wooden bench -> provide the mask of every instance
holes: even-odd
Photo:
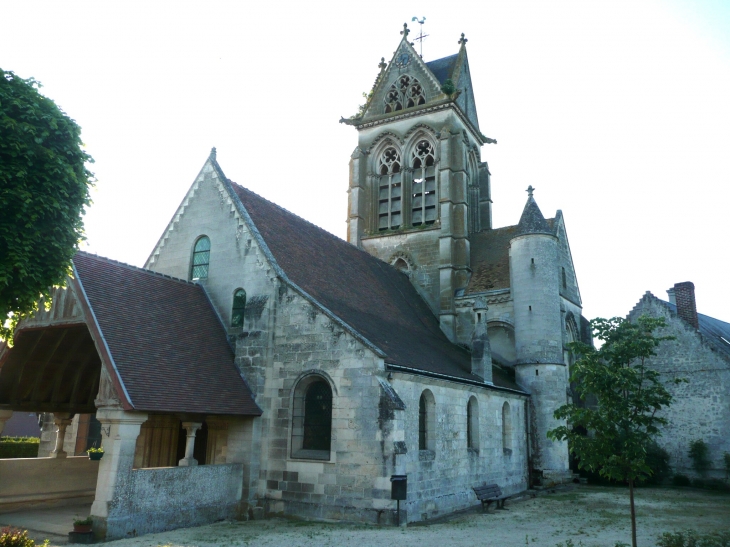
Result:
[[[481,501],[483,510],[487,511],[492,502],[496,502],[497,506],[497,509],[504,509],[504,502],[510,496],[504,496],[499,486],[496,483],[494,484],[485,485],[472,488],[478,500]]]

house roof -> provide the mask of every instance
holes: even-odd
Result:
[[[438,319],[418,294],[406,275],[390,265],[235,183],[230,183],[278,265],[289,279],[322,306],[356,331],[385,354],[385,362],[423,371],[475,381],[482,380],[471,373],[471,356],[466,350],[450,342],[440,328]],[[521,391],[519,387],[503,374],[495,373],[494,385]]]
[[[699,332],[708,342],[712,347],[727,357],[730,357],[730,323],[698,313]],[[675,314],[677,313],[676,305],[656,298],[665,305]]]
[[[228,342],[225,331],[204,290],[199,285],[79,251],[73,259],[77,282],[83,290],[119,378],[135,410],[148,411],[257,416],[262,413],[234,364],[234,354]]]
[[[511,239],[522,234],[520,224],[474,233],[469,236],[472,274],[465,293],[469,294],[491,290],[510,288],[509,251]],[[554,234],[555,226],[555,219],[542,219],[551,234]]]
[[[429,69],[442,85],[447,80],[452,77],[454,69],[456,65],[458,57],[458,53],[453,55],[425,63]]]

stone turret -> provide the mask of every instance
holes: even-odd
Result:
[[[532,194],[534,190],[530,185],[528,189],[528,199],[518,226],[517,235],[510,241],[510,273],[514,307],[516,362],[515,370],[517,382],[531,393],[532,463],[533,467],[542,471],[547,480],[560,481],[568,475],[568,443],[548,441],[546,432],[564,423],[553,418],[554,410],[565,403],[568,384],[567,373],[562,350],[562,325],[560,295],[560,270],[558,258],[558,240],[543,216]]]
[[[474,315],[475,328],[472,337],[471,345],[472,349],[471,364],[471,370],[472,374],[481,377],[485,383],[492,384],[492,366],[491,349],[487,331],[486,319],[487,307],[486,299],[483,297],[478,297],[475,301],[473,309]]]

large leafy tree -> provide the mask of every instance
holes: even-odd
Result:
[[[656,354],[655,349],[662,341],[672,338],[654,336],[654,331],[666,325],[664,319],[641,316],[635,323],[623,318],[595,319],[591,323],[594,335],[602,344],[599,349],[582,343],[571,343],[571,349],[580,357],[572,368],[571,379],[583,404],[567,404],[554,411],[555,418],[566,420],[566,424],[548,432],[548,437],[555,440],[568,440],[571,452],[579,459],[579,467],[595,472],[609,479],[628,482],[629,487],[632,533],[632,546],[636,547],[636,519],[634,503],[634,486],[636,481],[650,476],[652,472],[647,463],[646,449],[652,439],[660,434],[659,427],[667,422],[658,412],[671,404],[673,398],[661,381],[658,372],[647,367],[646,360]]]
[[[79,126],[52,101],[39,92],[40,84],[32,79],[22,79],[12,72],[0,70],[0,337],[12,342],[12,333],[20,318],[34,311],[42,297],[49,304],[51,287],[62,284],[70,270],[71,259],[83,237],[82,215],[85,207],[90,204],[89,188],[93,182],[93,175],[85,166],[94,160],[83,150]]]

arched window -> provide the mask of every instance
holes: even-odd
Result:
[[[244,289],[240,288],[234,292],[231,319],[231,327],[242,327],[244,323],[244,318],[246,302],[246,293]]]
[[[401,215],[402,199],[401,168],[401,160],[399,152],[392,146],[384,150],[378,161],[377,170],[379,177],[378,225],[378,230],[394,229],[400,227],[402,219]]]
[[[332,424],[332,406],[333,400],[331,387],[325,379],[319,376],[312,375],[306,377],[299,382],[295,390],[294,399],[292,434],[292,456],[297,458],[314,459],[330,459]]]
[[[512,425],[510,405],[505,401],[502,408],[502,439],[503,449],[505,453],[510,454],[512,450]]]
[[[479,451],[479,422],[478,403],[475,396],[471,396],[467,405],[467,447],[472,450]]]
[[[190,280],[207,279],[210,260],[210,252],[211,246],[209,238],[206,236],[202,236],[195,242],[191,264]]]
[[[402,75],[396,83],[392,84],[385,97],[385,113],[389,113],[416,106],[424,104],[426,102],[424,90],[417,78],[407,75]]]
[[[433,395],[429,390],[425,390],[421,395],[419,401],[419,418],[418,422],[419,428],[419,450],[428,450],[433,451],[435,447],[435,436],[434,432],[435,426],[435,401]]]
[[[428,140],[421,140],[414,148],[412,154],[413,179],[412,186],[412,216],[411,221],[413,226],[433,224],[437,217],[437,208],[435,170],[435,155],[433,146]]]

